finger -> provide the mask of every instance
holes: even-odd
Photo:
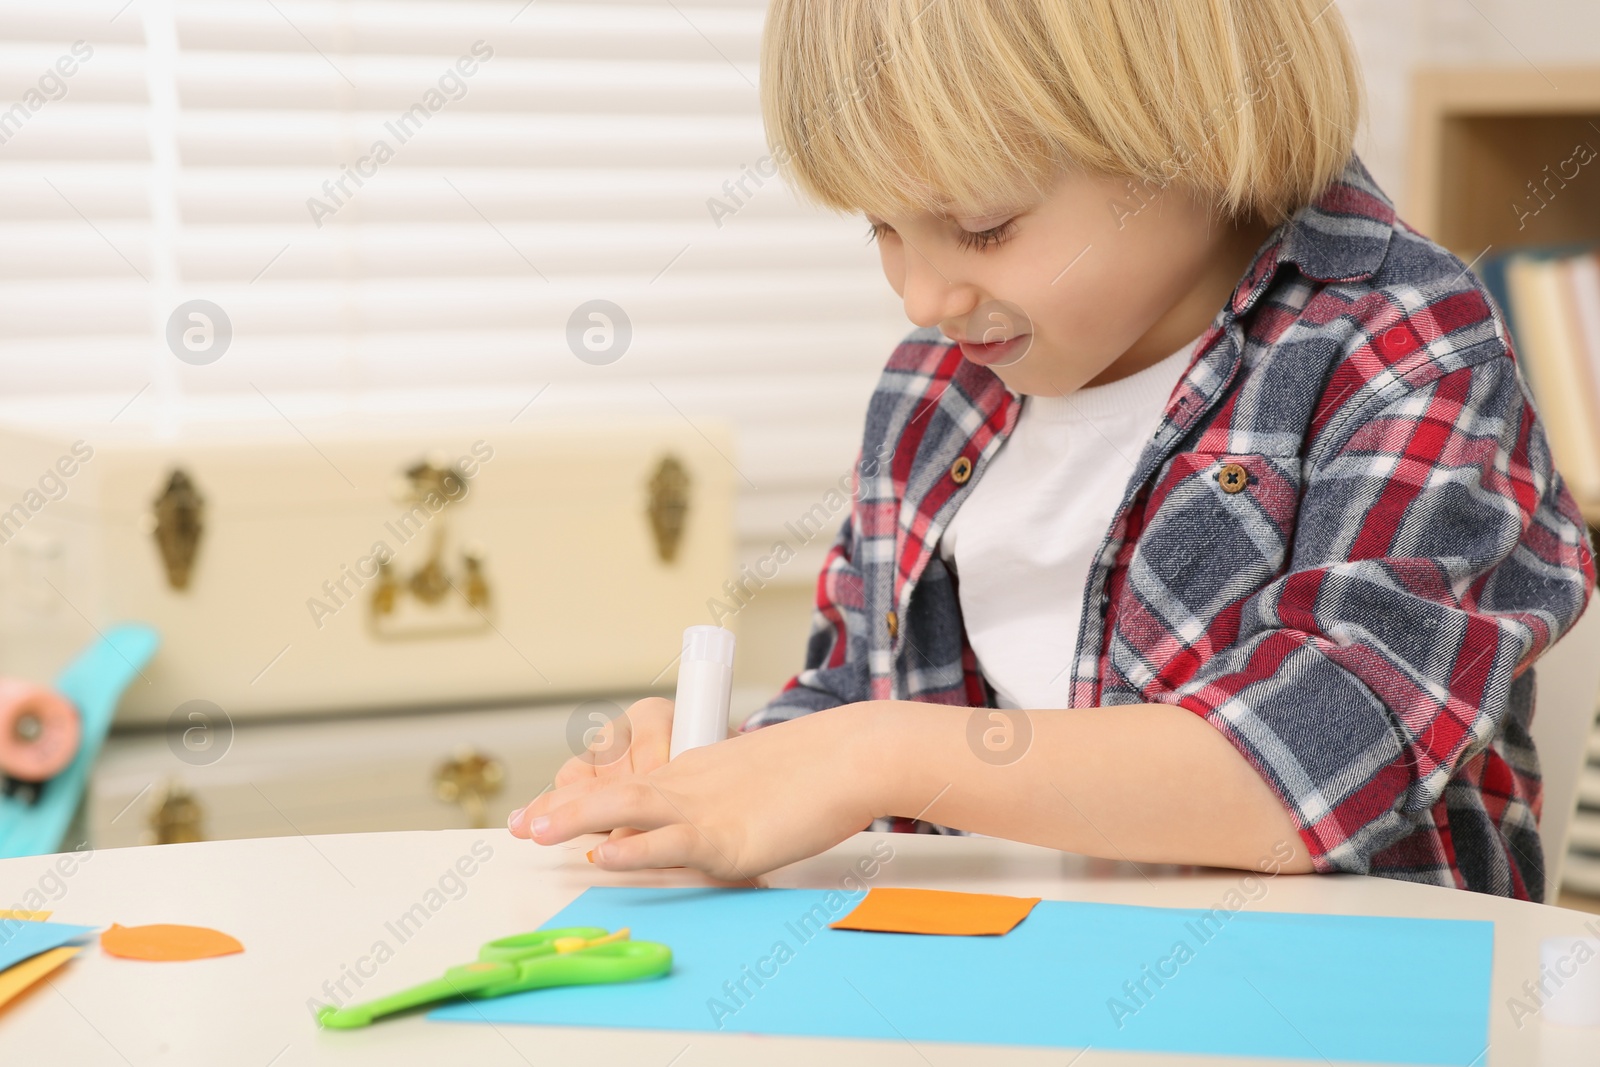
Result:
[[[508,828],[514,837],[528,838],[526,827],[536,804],[540,799],[550,793],[558,786],[553,782],[545,787],[534,798],[521,807],[512,809],[508,816]]]
[[[644,698],[630,707],[629,712],[633,734],[629,753],[633,774],[645,774],[666,763],[670,754],[673,704],[664,698]]]
[[[622,826],[649,831],[678,819],[675,810],[650,784],[631,776],[627,778],[598,779],[575,784],[542,797],[530,809],[527,830],[531,839],[542,844],[553,844],[584,833],[608,832]]]
[[[700,838],[693,828],[680,822],[647,831],[635,832],[618,840],[615,835],[592,850],[590,857],[594,864],[607,870],[620,871],[655,868],[693,866],[692,859]]]
[[[573,756],[568,759],[558,771],[552,784],[557,788],[579,781],[596,776],[594,764],[580,756]]]
[[[621,840],[641,833],[642,831],[629,827],[619,827],[610,831],[607,836],[607,840]],[[594,863],[592,849],[587,854],[588,862]]]
[[[618,843],[605,842],[590,851],[590,861],[607,870],[626,870],[685,867],[699,871],[713,884],[734,887],[764,887],[764,879],[750,877],[736,868],[730,858],[714,847],[706,837],[688,824],[678,823],[655,830],[635,833]]]
[[[584,756],[592,763],[595,778],[631,773],[630,753],[634,743],[635,724],[626,712],[612,719],[596,732]]]
[[[525,805],[522,813],[524,822],[548,813],[552,807],[585,795],[590,791],[600,788],[606,783],[594,776],[580,778],[560,786],[549,785]]]
[[[620,840],[643,832],[636,829],[628,827],[619,827],[610,831],[605,840]],[[586,857],[590,863],[594,863],[593,848],[586,851]]]
[[[528,827],[533,817],[546,811],[549,806],[549,802],[536,806],[539,796],[521,808],[513,809],[508,818],[508,828],[514,836],[526,839],[531,837]],[[592,775],[575,777],[568,781],[563,782],[559,773],[556,781],[539,795],[541,797],[555,789],[559,789],[584,782],[593,782],[597,779]],[[613,835],[627,836],[638,831],[624,826],[608,831]]]

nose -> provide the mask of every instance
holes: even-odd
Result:
[[[905,312],[909,320],[919,327],[935,326],[947,321],[960,321],[976,308],[978,301],[976,291],[971,285],[949,277],[935,264],[907,244],[904,256],[904,281],[902,295]]]

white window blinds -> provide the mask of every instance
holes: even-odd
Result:
[[[0,368],[0,386],[9,394],[47,392],[101,383],[108,389],[133,384],[149,358],[151,249],[150,114],[145,76],[147,60],[141,25],[127,14],[111,22],[115,8],[62,5],[8,4],[0,10]]]
[[[78,42],[91,53],[0,147],[0,386],[12,403],[90,394],[110,412],[121,403],[266,409],[264,397],[368,410],[447,405],[542,409],[727,418],[739,429],[743,538],[762,548],[851,466],[870,389],[891,347],[909,328],[858,222],[802,206],[772,175],[759,116],[756,64],[764,7],[760,0],[682,3],[367,2],[57,0],[0,5],[0,108],[23,97]],[[210,300],[232,324],[225,355],[201,367],[177,360],[166,344],[167,319],[181,302]],[[580,306],[601,299],[623,309],[632,336],[615,362],[578,359],[569,343],[569,323]]]

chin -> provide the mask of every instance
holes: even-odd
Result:
[[[988,368],[1010,389],[1020,394],[1047,397],[1057,397],[1073,390],[1063,390],[1059,384],[1065,375],[1048,375],[1039,373],[1035,368],[1027,368],[1025,359],[1023,363],[1005,367],[992,367]]]
[[[1064,395],[1058,387],[1046,382],[1038,382],[1030,380],[1024,377],[1020,380],[1014,380],[997,371],[997,375],[1007,387],[1019,394],[1026,396],[1053,397]]]

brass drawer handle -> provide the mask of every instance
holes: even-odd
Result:
[[[206,840],[203,829],[204,813],[203,806],[190,790],[177,780],[169,779],[155,799],[149,821],[149,831],[146,836],[147,843],[162,844],[193,842]]]
[[[164,491],[153,502],[151,531],[162,559],[169,586],[175,590],[187,589],[204,526],[205,500],[189,474],[181,468],[173,468]]]
[[[433,777],[435,796],[447,803],[458,803],[468,815],[473,828],[487,828],[487,801],[501,791],[504,781],[504,768],[500,761],[469,747],[462,747],[454,757],[437,764]]]
[[[659,559],[665,563],[675,562],[685,527],[689,501],[690,478],[686,466],[674,455],[668,454],[660,460],[648,483],[648,500],[646,512],[654,538]]]

